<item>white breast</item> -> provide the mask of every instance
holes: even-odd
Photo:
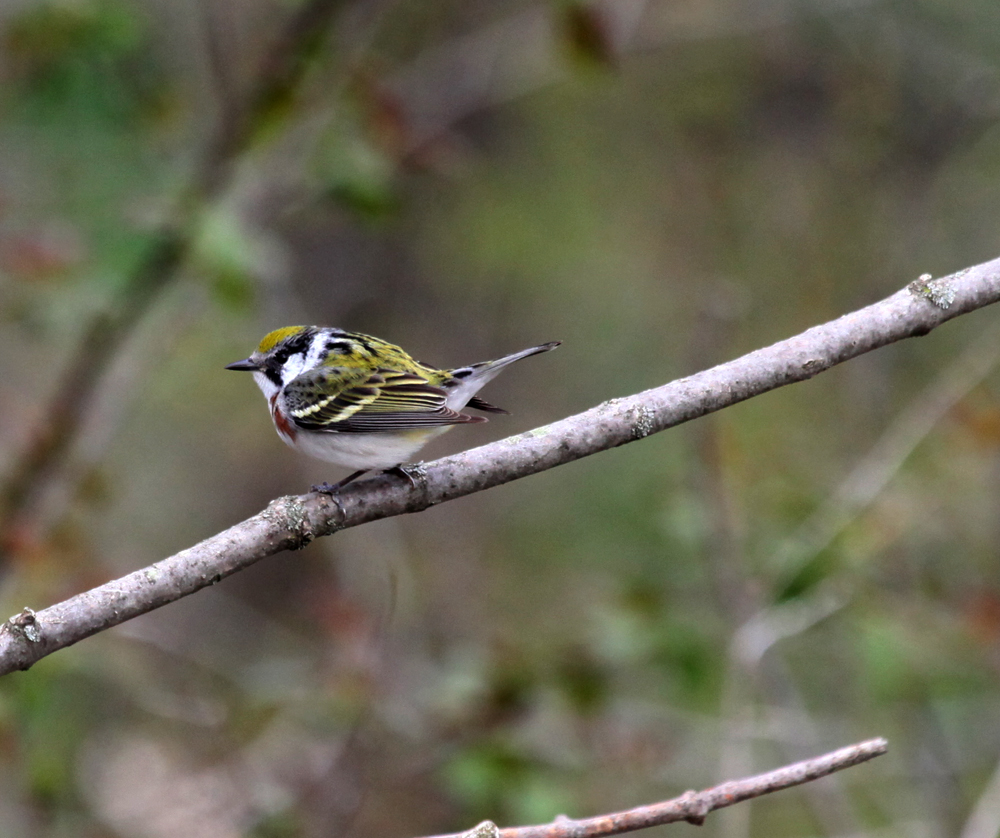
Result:
[[[321,432],[298,430],[293,441],[279,431],[279,436],[293,448],[311,457],[355,470],[384,469],[412,461],[412,456],[432,438],[447,430],[451,425],[437,428],[396,433],[360,434]]]

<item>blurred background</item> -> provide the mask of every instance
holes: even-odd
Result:
[[[276,326],[318,322],[377,334],[442,367],[488,359],[546,340],[563,340],[559,351],[518,364],[483,393],[513,414],[451,432],[423,453],[428,459],[509,435],[716,364],[882,298],[925,272],[939,276],[998,255],[1000,34],[992,1],[648,0],[489,2],[478,0],[6,0],[0,7],[0,490],[3,517],[0,615],[49,604],[172,554],[258,511],[272,498],[346,475],[284,447],[251,378],[224,371]],[[714,836],[996,836],[1000,827],[1000,332],[988,309],[800,384],[611,452],[408,517],[368,525],[271,558],[211,588],[0,679],[0,831],[6,836],[281,838],[413,836],[468,828],[486,817],[506,826],[625,809],[884,734],[891,755],[828,780],[711,815],[699,834]]]

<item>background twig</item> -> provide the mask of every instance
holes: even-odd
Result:
[[[766,794],[804,784],[887,753],[888,743],[884,738],[877,738],[839,749],[822,756],[788,765],[764,774],[726,782],[700,792],[689,791],[677,798],[620,812],[583,819],[558,818],[550,824],[494,829],[499,838],[599,838],[681,821],[701,825],[709,812],[736,804]],[[487,822],[467,832],[440,836],[434,838],[465,838],[489,835],[491,824]]]

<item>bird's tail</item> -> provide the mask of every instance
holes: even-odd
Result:
[[[448,399],[449,408],[458,409],[467,406],[487,412],[500,413],[508,412],[479,398],[475,394],[504,368],[510,364],[527,357],[549,351],[560,345],[561,341],[554,341],[516,352],[495,360],[479,363],[449,371],[451,379],[458,381]]]

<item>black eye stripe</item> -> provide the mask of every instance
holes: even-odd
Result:
[[[285,365],[292,355],[299,354],[304,354],[308,351],[315,331],[307,329],[285,340],[275,348],[265,362],[268,369],[278,370]]]
[[[353,345],[350,340],[342,339],[335,339],[327,342],[325,346],[326,353],[348,354],[352,351]]]

